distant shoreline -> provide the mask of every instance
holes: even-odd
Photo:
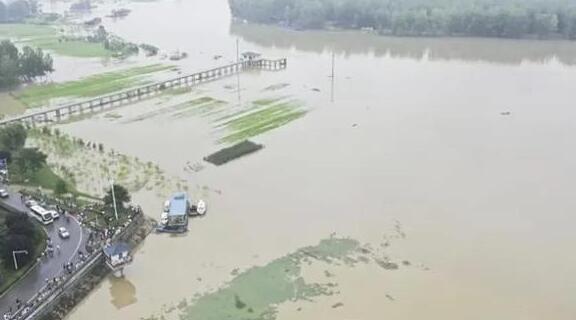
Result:
[[[505,37],[482,35],[477,35],[462,33],[441,34],[427,33],[409,34],[411,33],[394,33],[389,30],[388,31],[376,30],[372,28],[351,28],[339,27],[332,25],[326,26],[319,28],[299,28],[291,26],[285,23],[268,23],[248,20],[237,16],[232,16],[233,23],[240,24],[248,24],[277,27],[288,31],[301,32],[316,32],[320,31],[327,32],[343,32],[356,32],[384,37],[405,38],[418,38],[439,39],[444,38],[448,39],[455,38],[497,39],[508,40],[557,41],[576,42],[576,40],[567,38],[558,33],[547,35],[549,36],[543,37],[534,34],[527,34],[522,36],[512,37]]]

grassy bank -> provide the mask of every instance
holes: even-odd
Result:
[[[45,165],[31,176],[32,177],[25,178],[18,176],[16,170],[11,170],[13,173],[11,177],[11,181],[16,184],[20,185],[24,187],[33,187],[35,188],[40,187],[46,190],[55,190],[57,185],[64,182],[69,193],[75,194],[83,196],[88,196],[78,192],[75,188],[75,184],[72,182],[64,179],[54,172],[54,170],[47,165]]]
[[[54,190],[58,184],[62,182],[66,184],[69,191],[73,193],[75,192],[73,185],[70,183],[68,183],[56,174],[52,169],[47,166],[42,167],[29,181],[27,185],[39,186],[45,189]]]
[[[36,260],[44,250],[45,246],[45,239],[46,237],[39,224],[33,223],[36,235],[35,238],[35,248],[34,256],[29,263],[18,270],[16,272],[13,267],[7,267],[4,261],[0,261],[0,273],[1,277],[0,288],[0,294],[3,294],[13,284],[26,274],[31,267],[34,266]],[[4,220],[8,212],[1,208],[0,209],[0,236],[3,237],[6,231],[6,228]]]
[[[45,130],[33,129],[29,131],[30,147],[35,147],[49,156],[47,162],[54,173],[70,184],[70,188],[79,195],[84,196],[89,195],[101,197],[103,190],[109,184],[109,177],[132,192],[143,189],[156,191],[162,198],[166,197],[175,190],[183,190],[188,191],[189,187],[186,182],[177,177],[167,175],[155,164],[143,161],[138,158],[120,154],[104,145],[91,141],[86,141],[57,132],[46,132]],[[55,183],[52,175],[43,176],[44,184],[48,186]]]
[[[111,57],[112,52],[105,49],[101,43],[91,43],[83,41],[63,41],[57,26],[49,25],[21,24],[0,24],[0,39],[12,39],[21,44],[41,48],[63,56],[90,58]]]
[[[91,76],[79,80],[60,83],[56,83],[44,85],[35,85],[28,87],[16,94],[18,99],[30,107],[35,107],[43,105],[54,99],[71,98],[87,98],[94,97],[118,91],[146,83],[145,76],[172,68],[172,66],[159,64],[150,65],[130,68],[117,71],[104,73]]]

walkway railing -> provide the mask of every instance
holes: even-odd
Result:
[[[98,112],[138,100],[145,97],[167,89],[191,86],[215,80],[235,74],[247,70],[258,70],[275,71],[287,68],[287,59],[283,58],[276,60],[261,59],[245,61],[191,74],[138,87],[106,95],[80,102],[65,105],[46,110],[28,114],[8,119],[0,120],[0,126],[15,123],[27,123],[33,125],[37,123],[57,122],[68,119],[73,116]]]

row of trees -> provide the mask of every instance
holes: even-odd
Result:
[[[19,267],[22,267],[30,262],[40,248],[44,237],[42,232],[39,228],[35,227],[26,214],[18,213],[7,213],[4,218],[4,228],[0,228],[0,255],[7,269],[8,268],[14,268],[12,251],[26,250],[28,254],[20,254],[16,256]],[[17,124],[0,128],[0,158],[7,159],[10,170],[10,177],[29,177],[33,175],[46,164],[46,155],[33,148],[26,148],[27,131],[22,125]]]
[[[11,41],[5,40],[0,42],[0,88],[16,85],[22,81],[31,81],[37,77],[44,76],[54,71],[53,66],[53,60],[51,56],[45,53],[40,49],[36,49],[26,46],[20,50]]]
[[[43,239],[43,235],[39,228],[35,227],[27,215],[22,213],[11,213],[6,214],[4,218],[4,225],[0,232],[0,255],[6,268],[14,269],[13,251],[27,250],[28,254],[20,254],[16,255],[18,266],[20,268],[27,264],[36,256],[37,250],[40,250]]]
[[[27,137],[27,131],[21,124],[15,124],[1,128],[0,131],[0,158],[7,159],[10,170],[10,175],[12,179],[16,178],[16,180],[25,180],[33,178],[37,172],[45,166],[47,157],[46,155],[35,148],[26,148],[25,145]]]
[[[536,36],[541,38],[558,37],[569,39],[576,39],[576,2],[571,0],[396,0],[229,0],[233,16],[259,23],[279,24],[295,28],[315,29],[333,26],[347,28],[371,28],[383,34],[425,36],[456,36],[460,35],[475,36],[519,38],[530,36]]]
[[[27,0],[20,0],[10,1],[7,3],[1,0],[0,1],[0,22],[18,22],[37,13],[38,11],[38,5],[37,1]]]

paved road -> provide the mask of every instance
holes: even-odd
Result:
[[[60,253],[54,252],[53,258],[47,257],[42,258],[40,263],[22,279],[0,298],[0,316],[11,310],[16,311],[16,299],[26,302],[40,290],[46,283],[46,279],[51,279],[58,276],[62,273],[64,264],[73,261],[77,261],[78,250],[84,251],[86,240],[85,231],[82,227],[76,220],[71,218],[68,223],[64,217],[59,217],[54,223],[47,226],[43,226],[52,242],[53,246],[60,245]],[[29,209],[23,204],[19,193],[10,191],[10,198],[1,200],[12,207],[24,212],[29,212]],[[66,227],[70,234],[70,239],[60,239],[57,229],[61,226]]]

